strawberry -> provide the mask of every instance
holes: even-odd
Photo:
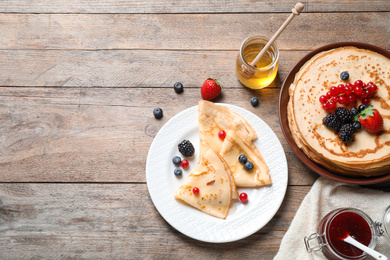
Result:
[[[371,133],[377,133],[382,130],[383,126],[383,119],[378,110],[374,108],[371,105],[362,111],[357,115],[356,114],[355,121],[357,121],[357,119],[366,130],[367,131]]]
[[[206,100],[211,100],[219,96],[221,92],[222,88],[222,87],[219,82],[215,79],[211,78],[208,78],[203,84],[201,88],[201,94],[203,99]]]

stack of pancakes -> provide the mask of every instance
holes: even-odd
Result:
[[[211,102],[203,100],[199,102],[198,111],[198,117],[200,144],[200,153],[198,164],[185,181],[185,183],[175,192],[174,197],[201,211],[213,216],[223,219],[227,217],[232,200],[239,197],[237,187],[261,187],[272,183],[269,173],[268,167],[258,149],[253,143],[253,140],[257,139],[257,134],[251,125],[242,117],[225,106],[217,105]],[[246,155],[249,161],[253,163],[253,169],[249,171],[245,170],[243,164],[237,159],[242,154]],[[217,134],[222,130],[226,132],[226,137],[221,139]],[[199,189],[199,194],[194,194],[193,189],[195,187]]]
[[[290,99],[287,107],[289,126],[293,137],[298,147],[304,151],[307,156],[317,163],[335,172],[352,176],[370,176],[381,175],[390,173],[390,59],[375,52],[354,47],[343,47],[319,53],[304,64],[297,74],[289,90]],[[349,82],[353,84],[356,80],[361,80],[366,83],[373,82],[378,86],[378,90],[371,98],[371,103],[381,114],[384,120],[384,126],[382,131],[376,134],[371,134],[363,129],[355,133],[354,141],[345,144],[340,140],[335,132],[323,125],[322,120],[331,110],[327,111],[322,108],[319,97],[326,94],[331,87]],[[338,103],[336,107],[343,106],[349,109],[353,106],[358,107],[362,102],[358,100],[352,104],[342,105]],[[347,81],[342,81],[339,74],[346,70],[350,76]]]

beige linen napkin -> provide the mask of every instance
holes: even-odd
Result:
[[[278,252],[274,259],[275,260],[297,259],[301,260],[310,259],[326,259],[321,251],[308,253],[304,244],[304,237],[316,232],[320,221],[327,213],[337,208],[346,207],[350,207],[359,209],[368,214],[373,221],[379,221],[383,211],[390,203],[390,193],[362,187],[355,185],[346,184],[329,180],[324,177],[320,177],[315,183],[310,191],[306,196],[300,206],[291,224],[282,241]],[[386,241],[385,237],[379,237],[377,245],[375,249],[386,256],[390,256],[390,246]],[[366,259],[374,259],[370,257]]]

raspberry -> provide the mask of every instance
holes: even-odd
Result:
[[[355,126],[354,128],[352,124],[346,124],[342,126],[338,134],[338,136],[341,140],[342,141],[346,143],[350,142],[353,139],[355,131]]]
[[[341,127],[341,123],[338,118],[337,118],[335,114],[331,113],[328,113],[326,117],[323,118],[323,124],[327,127],[337,132],[339,131]]]
[[[341,123],[351,123],[353,121],[353,117],[348,109],[343,107],[340,107],[336,109],[335,113],[337,117]]]
[[[178,148],[180,153],[184,155],[182,156],[189,157],[190,157],[194,155],[195,149],[191,142],[188,140],[183,140],[182,142],[178,144]]]

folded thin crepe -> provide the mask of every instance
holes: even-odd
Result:
[[[218,133],[221,129],[225,131],[232,130],[236,132],[238,136],[245,140],[250,141],[257,139],[257,134],[253,128],[243,117],[224,106],[215,104],[213,102],[201,100],[198,106],[198,119],[200,142],[200,146],[199,150],[201,156],[211,148],[218,153],[221,149],[223,140],[218,137]]]
[[[232,200],[232,195],[234,183],[231,179],[231,174],[228,166],[222,157],[212,149],[209,149],[205,154],[200,156],[199,161],[197,165],[186,180],[184,184],[178,189],[174,195],[176,199],[180,200],[197,209],[212,216],[224,219],[227,217]],[[193,191],[194,186],[199,189],[199,193],[194,195]]]
[[[228,130],[220,151],[220,154],[228,164],[234,180],[237,187],[258,187],[266,185],[273,183],[272,182],[269,172],[269,169],[262,156],[256,146],[252,142],[248,142],[242,139],[232,130]],[[248,161],[252,162],[254,166],[252,170],[250,171],[245,170],[244,165],[238,161],[238,157],[242,154],[247,155]]]

